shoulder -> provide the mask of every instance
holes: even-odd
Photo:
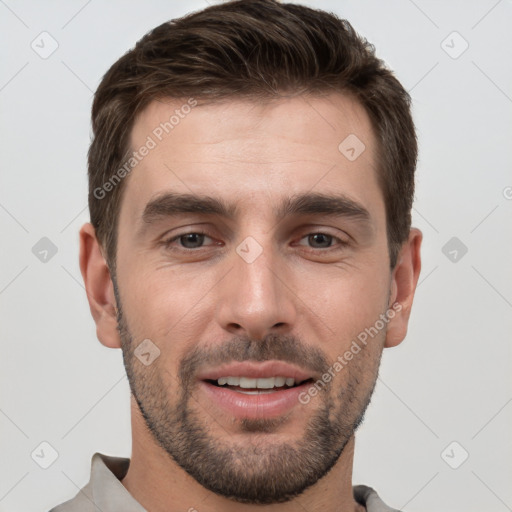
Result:
[[[355,500],[360,504],[364,505],[368,512],[402,512],[399,510],[391,507],[384,503],[376,491],[372,488],[368,486],[362,485],[358,485],[353,487],[353,492]]]
[[[89,483],[84,487],[77,493],[75,497],[51,509],[49,512],[95,512],[91,487],[91,483]]]
[[[89,482],[71,499],[51,509],[49,512],[96,512],[103,509],[105,504],[112,504],[124,506],[125,510],[141,510],[140,506],[135,506],[136,503],[119,481],[125,476],[131,459],[111,456],[97,452],[91,457],[91,470]]]

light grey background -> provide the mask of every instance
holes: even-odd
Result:
[[[510,0],[452,1],[401,0],[385,1],[322,1],[307,4],[336,12],[370,40],[413,97],[420,149],[414,222],[424,233],[423,266],[407,339],[397,348],[385,350],[377,389],[357,438],[353,482],[373,486],[390,505],[410,511],[512,511],[512,387],[511,383],[512,281],[512,66],[512,4]],[[1,170],[0,201],[1,257],[0,290],[1,331],[0,388],[0,512],[42,512],[73,496],[89,480],[90,458],[95,451],[130,457],[129,391],[120,352],[105,348],[97,341],[78,265],[78,229],[88,220],[86,167],[92,94],[108,67],[150,29],[164,21],[207,6],[206,1],[28,1],[0,0],[0,46]],[[49,237],[58,252],[43,263],[31,250],[42,237]],[[42,469],[31,457],[32,452],[52,454],[42,441],[49,443],[60,455],[48,469]],[[32,41],[41,52],[51,50],[52,38],[59,44],[55,52],[44,60],[31,48]],[[456,469],[451,468],[461,463],[466,450],[470,457]],[[453,236],[456,245],[442,249]],[[469,251],[462,256],[461,242]]]

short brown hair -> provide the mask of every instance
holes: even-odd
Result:
[[[89,205],[91,220],[111,271],[115,272],[118,220],[124,180],[110,188],[109,193],[99,198],[97,192],[120,169],[130,152],[130,138],[135,117],[153,100],[164,98],[194,98],[215,101],[243,98],[259,101],[278,99],[280,95],[317,94],[339,92],[353,95],[368,113],[377,137],[378,149],[378,178],[385,202],[390,265],[394,268],[400,248],[410,232],[417,149],[415,129],[410,110],[410,96],[393,74],[375,54],[375,47],[356,33],[350,23],[331,13],[299,5],[278,3],[274,0],[238,0],[217,5],[162,24],[145,35],[134,47],[113,64],[103,78],[95,94],[92,110],[93,139],[88,153]]]

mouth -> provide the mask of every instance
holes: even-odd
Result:
[[[261,362],[247,361],[240,363],[229,363],[202,373],[198,378],[202,392],[206,394],[209,406],[218,409],[220,414],[234,416],[238,418],[271,418],[280,416],[289,412],[300,404],[299,397],[314,381],[314,376],[298,367],[279,361],[271,361]]]
[[[274,393],[291,389],[313,382],[312,378],[306,379],[296,382],[294,378],[290,377],[279,376],[263,378],[255,378],[231,376],[227,376],[216,379],[205,379],[205,382],[217,387],[231,390],[239,393],[252,395],[257,394],[265,394]]]

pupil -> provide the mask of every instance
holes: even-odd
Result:
[[[189,248],[193,248],[198,246],[197,242],[199,241],[199,245],[202,245],[201,244],[204,239],[204,235],[197,233],[190,233],[192,234],[183,235],[185,236],[181,237],[182,243],[185,247]],[[192,247],[187,246],[188,242],[192,242]],[[194,238],[196,239],[194,245]]]
[[[318,233],[316,234],[310,235],[310,241],[313,240],[318,237],[324,238],[324,241],[327,241],[327,248],[329,245],[329,239],[332,238],[328,235],[322,234],[323,233]],[[321,245],[321,242],[320,243]]]

